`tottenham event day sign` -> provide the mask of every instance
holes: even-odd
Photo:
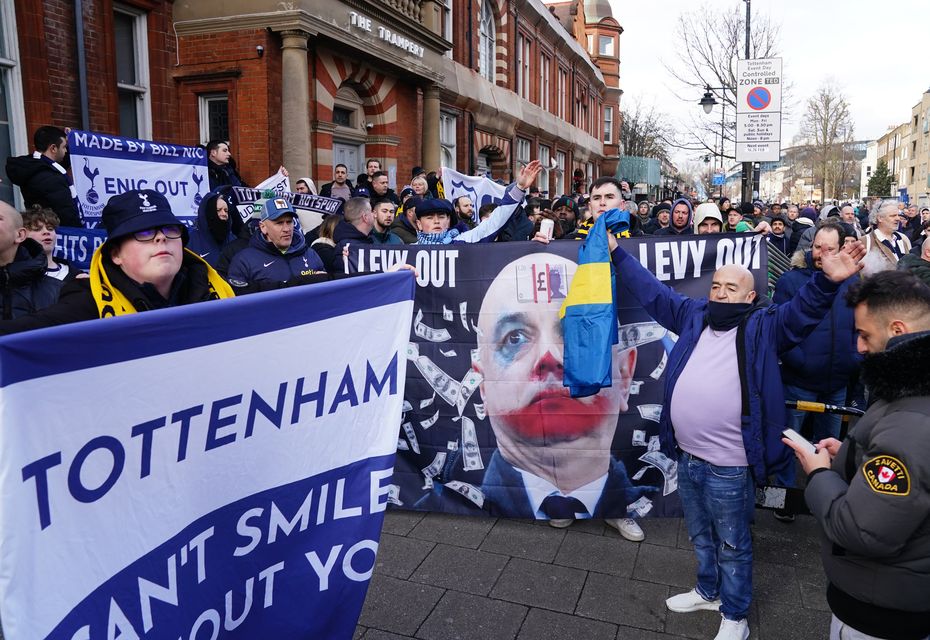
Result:
[[[400,418],[414,283],[409,273],[381,274],[19,334],[0,339],[0,612],[7,640],[150,638],[352,638],[374,564],[386,504],[399,493],[390,485]],[[366,335],[368,340],[335,340],[339,335]]]
[[[401,508],[528,518],[545,518],[540,501],[554,489],[580,489],[587,512],[592,517],[665,516],[681,515],[677,492],[677,464],[660,451],[658,428],[667,355],[678,338],[653,321],[629,296],[620,299],[620,342],[614,353],[613,386],[588,399],[571,400],[562,384],[563,347],[558,312],[574,275],[579,243],[558,240],[547,246],[535,243],[391,247],[371,246],[351,249],[350,262],[359,271],[383,270],[398,262],[416,265],[418,276],[413,325],[405,351],[409,364],[402,419],[399,423],[394,483],[400,491],[390,500]],[[766,242],[754,234],[730,234],[669,239],[652,237],[621,240],[623,246],[662,281],[689,297],[707,296],[713,271],[723,264],[742,263],[753,271],[758,291],[766,290]]]
[[[739,162],[779,161],[780,157],[782,83],[782,60],[777,58],[737,60],[737,75],[736,160]]]
[[[134,189],[152,189],[166,196],[176,216],[192,224],[196,219],[199,203],[209,191],[206,151],[202,148],[177,145],[76,130],[69,132],[68,141],[74,182],[83,220],[88,227],[94,227],[99,223],[104,206],[112,196]]]

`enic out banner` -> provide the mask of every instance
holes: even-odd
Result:
[[[667,355],[678,338],[653,321],[634,300],[620,298],[620,343],[613,349],[613,385],[588,398],[572,399],[563,383],[563,340],[558,313],[576,269],[578,242],[558,241],[546,246],[532,242],[432,247],[369,247],[356,249],[349,258],[360,271],[380,270],[400,261],[417,266],[418,280],[413,322],[405,354],[409,364],[402,419],[399,424],[394,482],[401,490],[392,502],[406,509],[528,518],[546,518],[542,501],[556,490],[579,497],[584,509],[575,504],[571,510],[594,517],[659,516],[681,515],[677,491],[677,464],[659,450],[658,425]],[[691,236],[683,239],[650,238],[621,240],[623,246],[662,281],[685,295],[700,297],[709,293],[713,271],[723,264],[738,262],[753,270],[758,290],[765,291],[765,243],[756,235]]]
[[[209,191],[206,151],[201,147],[190,147],[82,131],[71,131],[68,137],[72,174],[85,225],[92,228],[100,222],[103,208],[112,196],[131,190],[153,189],[167,198],[176,216],[193,224],[196,220],[199,203]]]
[[[414,283],[410,273],[368,275],[347,280],[31,332],[0,339],[0,603],[6,640],[150,638],[352,638],[373,568],[386,504],[399,495],[391,480],[401,408]]]

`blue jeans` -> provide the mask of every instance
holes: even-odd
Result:
[[[846,399],[847,389],[843,387],[833,392],[818,392],[791,385],[784,384],[784,396],[786,400],[801,400],[838,405],[843,405]],[[839,438],[843,417],[837,414],[816,413],[812,415],[813,423],[813,433],[812,442],[816,443],[828,437]],[[784,487],[794,487],[796,483],[796,460],[792,454],[791,463],[782,471],[775,475],[775,484]],[[810,412],[789,409],[787,412],[788,422],[786,426],[800,432],[805,418]]]
[[[707,600],[721,599],[721,612],[726,619],[741,620],[748,616],[752,593],[752,545],[750,527],[754,512],[754,483],[748,467],[733,467],[717,466],[682,451],[679,459],[678,476],[678,487],[689,537],[694,546],[698,562],[696,591]]]

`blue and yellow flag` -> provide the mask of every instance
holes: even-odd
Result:
[[[567,296],[560,310],[560,317],[564,339],[564,362],[563,385],[569,387],[572,397],[584,397],[596,394],[600,388],[612,386],[612,346],[618,343],[618,318],[616,304],[616,288],[607,235],[607,228],[613,233],[628,231],[630,224],[630,213],[612,208],[598,218],[579,250],[578,265]]]

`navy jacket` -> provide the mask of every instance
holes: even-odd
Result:
[[[196,253],[214,268],[218,266],[221,253],[224,248],[236,239],[236,233],[233,227],[234,217],[239,215],[225,195],[230,187],[222,186],[212,191],[204,197],[199,206],[196,226],[190,230],[190,238],[187,248]],[[218,219],[215,212],[215,202],[220,195],[224,196],[229,206],[229,217],[225,222]]]
[[[748,463],[757,483],[764,483],[767,477],[785,468],[791,460],[790,451],[781,441],[781,433],[787,423],[778,357],[800,343],[827,314],[839,287],[818,271],[788,303],[757,308],[750,313],[738,329],[737,346],[743,400],[742,435]],[[664,404],[660,418],[660,436],[663,449],[667,455],[676,456],[677,445],[671,421],[669,404],[676,383],[706,324],[707,298],[693,299],[681,295],[659,281],[632,256],[619,246],[612,255],[617,271],[618,296],[632,296],[658,323],[679,336],[669,356],[665,374]]]
[[[782,379],[784,383],[817,392],[831,392],[847,386],[851,378],[857,371],[862,358],[857,352],[855,324],[853,311],[846,303],[843,294],[853,282],[858,281],[858,275],[842,283],[829,313],[816,327],[814,331],[795,348],[781,356],[782,364]],[[773,297],[775,303],[790,302],[815,273],[810,251],[804,255],[808,267],[793,269],[783,274],[778,280]]]
[[[235,255],[230,264],[228,279],[231,285],[240,289],[250,286],[251,290],[267,288],[278,288],[284,283],[301,277],[323,272],[325,268],[318,255],[307,244],[303,235],[298,232],[294,233],[291,246],[283,252],[266,240],[260,231],[256,231],[249,240],[249,246]]]
[[[335,248],[333,254],[332,262],[326,266],[329,273],[344,273],[343,250],[347,244],[358,245],[360,244],[365,245],[375,244],[375,241],[370,234],[366,235],[360,231],[353,225],[344,219],[339,221],[334,230],[334,236]]]
[[[30,155],[7,158],[6,171],[11,183],[20,187],[25,204],[27,208],[37,204],[55,211],[62,226],[83,227],[83,223],[70,190],[70,184],[67,176],[59,172],[48,162]]]
[[[2,320],[8,320],[33,313],[57,302],[63,282],[46,275],[47,259],[41,245],[33,239],[27,238],[19,246],[12,263],[0,268],[0,306],[2,306]]]
[[[537,519],[530,503],[521,474],[495,450],[486,469],[480,489],[484,495],[483,511],[492,516]],[[622,462],[612,459],[604,489],[595,507],[592,518],[617,517],[626,517],[623,509],[643,495],[656,492],[660,488],[653,486],[633,486]],[[431,492],[414,504],[416,509],[433,510],[467,515],[481,513],[483,509],[454,491],[445,489],[440,481],[436,481]],[[459,454],[448,457],[445,469],[454,468],[456,461],[461,466]]]

